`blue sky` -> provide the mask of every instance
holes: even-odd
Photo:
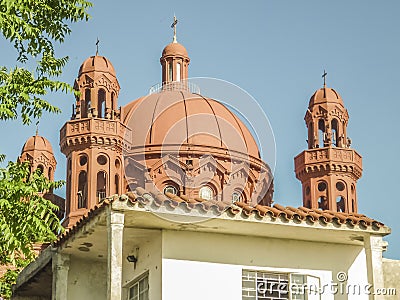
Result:
[[[70,55],[70,60],[61,79],[72,84],[77,75],[80,64],[89,56],[94,54],[96,37],[100,38],[100,54],[108,57],[115,67],[121,87],[118,105],[123,105],[147,93],[150,87],[161,80],[161,68],[159,60],[163,47],[171,41],[172,33],[170,26],[174,12],[178,18],[178,39],[188,50],[191,60],[189,76],[213,77],[229,81],[243,88],[257,100],[268,117],[275,135],[277,159],[275,174],[275,202],[285,205],[298,206],[302,205],[301,186],[294,175],[293,157],[306,148],[306,128],[303,120],[310,96],[322,85],[322,75],[324,68],[328,72],[327,85],[336,89],[342,97],[350,116],[348,133],[353,142],[352,146],[363,156],[364,173],[358,184],[358,196],[359,212],[379,220],[391,227],[394,232],[388,237],[389,247],[385,257],[400,258],[400,223],[398,219],[398,195],[400,139],[396,131],[396,120],[400,105],[396,87],[399,81],[400,25],[400,3],[396,1],[328,1],[322,0],[308,1],[170,1],[96,1],[90,12],[92,19],[87,23],[74,24],[72,34],[57,51],[58,55]],[[51,140],[58,162],[56,178],[65,179],[65,158],[59,151],[59,130],[70,117],[74,99],[71,95],[57,94],[48,96],[50,101],[62,108],[63,113],[55,116],[46,114],[40,124],[40,134]],[[18,122],[0,122],[0,152],[5,153],[10,160],[16,159],[26,139],[35,132],[34,126],[20,126]],[[0,39],[1,58],[0,65],[14,66],[16,55],[8,43]],[[274,145],[262,145],[267,150]]]

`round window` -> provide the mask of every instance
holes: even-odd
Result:
[[[324,182],[320,182],[319,184],[318,182],[318,190],[321,191],[321,192],[326,190],[327,186],[328,185]]]
[[[99,155],[97,158],[97,162],[101,165],[105,165],[107,162],[107,157],[103,155]]]
[[[80,155],[79,162],[80,166],[82,166],[86,165],[87,161],[88,161],[87,156],[83,155],[81,157]]]
[[[176,195],[177,195],[177,188],[171,185],[169,185],[165,187],[164,190],[164,194],[169,193]]]
[[[340,181],[336,183],[336,187],[338,191],[343,191],[345,188],[345,186],[343,182]]]
[[[200,188],[199,194],[200,198],[207,200],[212,200],[213,196],[213,190],[208,186],[204,186]]]

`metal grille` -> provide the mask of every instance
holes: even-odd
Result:
[[[262,272],[243,270],[242,277],[242,300],[276,300],[289,299],[289,274],[273,273]]]

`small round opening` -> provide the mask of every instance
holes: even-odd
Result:
[[[176,187],[172,186],[173,185],[169,185],[165,187],[164,190],[164,194],[169,193],[176,195],[177,195],[178,192]]]
[[[337,182],[336,185],[337,190],[339,191],[343,191],[345,188],[345,186],[343,182]]]
[[[323,191],[325,191],[327,187],[327,184],[324,182],[320,182],[318,185],[318,190],[322,192]]]
[[[97,158],[97,162],[101,165],[105,165],[107,162],[107,157],[103,155],[99,155]]]

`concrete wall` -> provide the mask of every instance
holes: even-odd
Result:
[[[400,299],[400,260],[385,259],[384,257],[383,261],[383,265],[384,279],[385,288],[395,288],[396,290],[396,295],[390,295],[392,296],[387,295],[386,294],[385,299]]]
[[[224,299],[241,300],[241,278],[243,269],[265,270],[270,271],[302,273],[316,276],[321,279],[321,286],[326,284],[339,283],[336,277],[337,273],[344,272],[348,275],[348,283],[356,283],[363,286],[368,284],[366,268],[366,258],[363,247],[340,244],[317,243],[292,240],[275,239],[217,234],[182,231],[164,231],[162,243],[163,253],[163,265],[162,274],[163,278],[162,295],[162,300],[199,299]],[[321,299],[327,300],[340,299],[368,299],[368,295],[361,293],[361,295],[348,295],[344,292],[333,294],[329,292],[322,295]]]
[[[78,259],[72,256],[70,259],[70,266],[68,274],[68,300],[84,299],[87,300],[102,300],[107,298],[107,266],[106,261],[94,261]]]
[[[136,279],[148,271],[149,277],[149,299],[161,299],[161,285],[162,287],[161,279],[162,266],[161,253],[162,247],[161,230],[142,230],[140,233],[140,237],[135,238],[135,234],[133,234],[131,238],[129,232],[130,228],[126,228],[124,234],[123,273],[122,281],[123,283],[123,299],[127,299],[129,288]],[[138,260],[136,264],[127,261],[126,257],[131,254],[134,254]]]

